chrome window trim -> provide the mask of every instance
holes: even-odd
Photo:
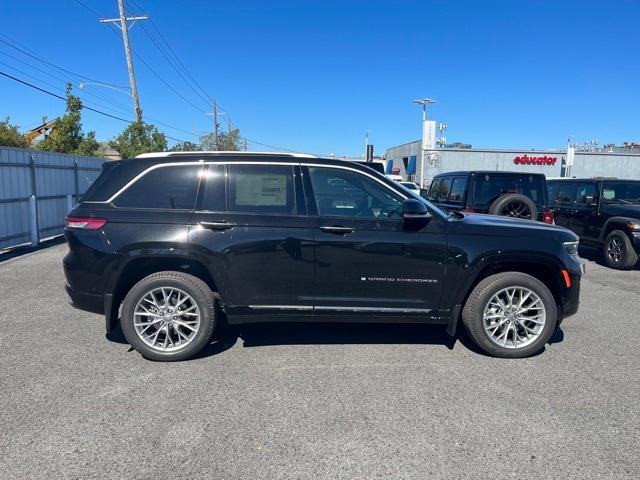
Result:
[[[187,166],[200,165],[204,167],[205,165],[218,164],[233,165],[237,164],[252,165],[275,165],[298,166],[329,168],[333,168],[353,171],[366,176],[376,181],[405,200],[409,197],[392,188],[383,181],[371,174],[346,165],[330,165],[299,161],[295,162],[274,162],[234,160],[209,161],[201,160],[189,162],[170,162],[153,165],[138,174],[109,198],[104,201],[86,201],[82,203],[95,204],[108,204],[113,202],[120,195],[148,173],[157,169],[172,166]]]

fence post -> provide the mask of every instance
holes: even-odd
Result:
[[[66,213],[68,214],[73,208],[74,203],[73,200],[73,194],[67,194],[66,197]]]
[[[79,187],[79,179],[78,164],[78,160],[74,158],[74,171],[75,191],[75,195],[76,201],[78,201],[80,196]]]
[[[39,234],[37,214],[37,207],[36,209],[37,200],[35,195],[31,195],[28,200],[29,214],[29,231],[30,235],[31,245],[35,247],[39,245]]]

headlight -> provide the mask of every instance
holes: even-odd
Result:
[[[633,231],[639,231],[640,229],[640,224],[638,223],[631,223],[627,224],[628,228]]]
[[[578,251],[579,241],[575,241],[571,242],[563,242],[563,244],[567,252],[571,255],[578,255]]]

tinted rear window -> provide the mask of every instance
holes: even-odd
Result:
[[[525,175],[519,176],[495,174],[477,174],[476,178],[474,192],[474,204],[492,204],[499,196],[510,193],[515,193],[527,196],[537,204],[541,204],[545,202],[546,181],[543,176],[533,175]]]
[[[198,173],[203,167],[196,165],[190,166],[174,166],[157,168],[147,173],[130,186],[115,199],[113,203],[118,207],[126,208],[175,209],[194,209],[199,177]]]

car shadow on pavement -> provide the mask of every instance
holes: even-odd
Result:
[[[395,345],[403,344],[412,345],[442,345],[453,351],[457,341],[470,351],[485,356],[489,356],[478,348],[461,326],[454,337],[449,336],[444,325],[414,324],[341,323],[295,323],[264,323],[237,325],[223,325],[214,334],[213,341],[192,359],[196,360],[220,354],[236,345],[238,340],[242,340],[242,347],[260,347],[282,345],[362,345],[368,344]],[[117,343],[128,344],[119,326],[105,335],[108,340]],[[558,327],[547,344],[561,343],[564,339],[564,332]]]
[[[243,347],[254,347],[278,345],[319,345],[370,344],[427,344],[444,345],[452,349],[456,340],[447,334],[445,326],[439,325],[409,324],[346,323],[279,323],[277,324],[254,324],[229,327],[229,335],[235,335],[243,340]]]

